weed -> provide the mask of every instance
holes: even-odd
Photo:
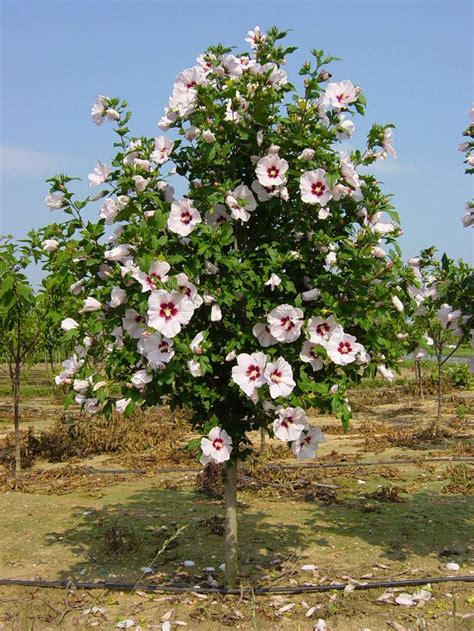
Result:
[[[444,493],[464,494],[467,495],[473,494],[474,488],[474,476],[471,468],[470,468],[464,463],[447,467],[446,473],[449,478],[449,483],[440,490]]]
[[[224,494],[224,487],[222,477],[222,467],[219,465],[212,462],[209,462],[197,476],[197,485],[198,491],[209,497],[216,498],[222,498]]]
[[[123,556],[130,552],[137,551],[140,547],[140,539],[133,529],[127,526],[120,525],[116,520],[113,524],[104,531],[104,542],[106,553],[115,556]]]
[[[466,417],[470,410],[469,406],[468,406],[464,404],[459,404],[456,408],[456,415],[459,420],[465,420]]]
[[[372,493],[367,496],[378,501],[385,502],[397,503],[403,501],[400,495],[401,488],[391,485],[384,485]]]
[[[210,533],[220,536],[223,536],[225,531],[225,521],[223,517],[216,515],[211,517],[200,521],[199,525],[203,527],[209,528]]]

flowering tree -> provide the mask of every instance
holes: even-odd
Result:
[[[32,252],[27,242],[21,244],[14,241],[9,237],[1,236],[0,244],[0,352],[7,365],[9,377],[12,389],[13,405],[13,417],[15,433],[15,476],[19,476],[21,472],[20,406],[20,393],[23,369],[25,365],[37,349],[41,339],[43,329],[41,325],[42,315],[38,299],[27,277],[26,269],[32,260]]]
[[[417,306],[413,320],[414,337],[418,339],[419,344],[414,353],[416,361],[427,355],[427,351],[434,351],[438,369],[437,415],[431,427],[434,434],[438,434],[440,430],[442,410],[443,366],[460,346],[469,340],[469,332],[473,325],[472,308],[474,297],[473,269],[461,260],[456,263],[444,254],[440,261],[434,258],[435,249],[431,248],[423,251],[419,257],[410,260],[417,281],[407,289]]]
[[[301,67],[305,90],[300,96],[284,71],[285,57],[295,49],[278,45],[286,34],[273,28],[264,34],[257,26],[247,37],[252,51],[237,54],[220,45],[209,48],[192,66],[177,75],[170,100],[158,127],[170,134],[152,138],[130,136],[127,103],[100,95],[93,104],[92,117],[97,126],[112,120],[118,137],[116,154],[110,164],[99,162],[89,177],[90,187],[102,187],[99,194],[79,200],[70,187],[71,179],[63,175],[52,178],[48,207],[66,213],[58,248],[49,254],[46,268],[81,301],[78,309],[63,314],[62,328],[78,345],[56,381],[72,385],[69,400],[76,399],[89,413],[117,411],[129,415],[137,408],[164,402],[193,410],[192,424],[203,436],[201,462],[225,463],[226,495],[226,585],[235,585],[237,568],[236,463],[250,452],[249,431],[263,429],[291,446],[298,460],[313,456],[324,435],[309,424],[305,409],[312,407],[335,414],[347,426],[351,413],[345,389],[364,375],[374,376],[377,370],[388,379],[401,350],[397,337],[405,332],[404,304],[411,271],[402,265],[396,239],[400,231],[396,213],[374,177],[360,174],[357,169],[392,154],[392,125],[373,125],[364,151],[341,152],[337,143],[348,142],[354,131],[353,115],[363,114],[365,102],[361,89],[348,80],[332,83],[326,67],[333,59],[318,50],[311,51],[314,59]],[[176,174],[186,181],[186,192],[178,198],[171,184]],[[102,199],[97,217],[85,217],[85,208]]]
[[[470,174],[474,174],[474,107],[469,110],[469,117],[471,121],[468,127],[463,133],[467,140],[458,145],[458,149],[465,154],[465,158],[464,163],[466,164],[465,173]],[[466,202],[465,208],[466,212],[463,217],[462,220],[464,227],[469,227],[474,225],[474,201]]]

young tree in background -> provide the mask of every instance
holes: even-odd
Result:
[[[434,436],[439,435],[441,429],[443,385],[443,369],[446,363],[463,343],[468,341],[473,322],[472,309],[474,302],[474,283],[473,268],[461,260],[456,263],[444,254],[439,262],[434,258],[435,252],[433,247],[422,252],[420,257],[412,260],[417,279],[416,285],[410,286],[408,290],[418,306],[413,321],[413,329],[421,344],[414,356],[426,354],[426,351],[434,351],[437,364],[437,413],[431,428]]]
[[[238,460],[250,454],[249,431],[262,430],[290,444],[298,459],[312,457],[324,437],[318,428],[310,427],[304,408],[314,408],[337,415],[346,427],[352,414],[345,390],[364,375],[393,379],[392,369],[403,350],[400,341],[406,334],[405,303],[409,301],[405,288],[413,279],[413,271],[403,266],[396,240],[400,231],[393,207],[373,176],[359,174],[356,168],[393,155],[392,125],[373,125],[364,151],[341,152],[354,130],[353,115],[364,113],[365,101],[361,89],[347,80],[332,83],[326,66],[334,59],[317,50],[311,51],[314,61],[303,64],[304,92],[300,96],[284,70],[285,57],[295,49],[278,45],[286,34],[273,28],[264,34],[257,26],[247,37],[252,51],[236,54],[221,45],[208,48],[195,65],[177,75],[169,105],[158,126],[171,135],[152,138],[131,136],[126,102],[98,96],[91,112],[96,125],[112,120],[118,137],[117,152],[110,164],[99,162],[89,177],[90,187],[102,186],[100,195],[80,200],[71,189],[71,178],[62,175],[52,178],[48,206],[67,215],[60,231],[54,230],[59,246],[45,263],[52,283],[69,288],[81,298],[81,308],[62,312],[61,327],[77,346],[56,382],[71,384],[70,401],[74,399],[89,413],[131,412],[137,408],[164,403],[193,410],[192,426],[201,433],[201,462],[225,463],[226,509],[226,586],[235,586],[237,573],[236,481]],[[187,181],[186,193],[177,199],[171,184],[176,173]],[[101,198],[100,208],[86,218],[84,210]]]
[[[20,399],[20,394],[22,371],[25,365],[36,350],[41,337],[42,327],[42,317],[38,308],[37,299],[26,274],[26,269],[32,261],[31,252],[26,242],[22,244],[12,241],[11,237],[0,237],[0,351],[7,365],[12,388],[15,437],[15,476],[20,475],[21,471]]]
[[[458,146],[458,149],[464,153],[465,155],[464,163],[466,163],[465,174],[474,174],[474,106],[469,112],[470,123],[466,130],[463,132],[463,136],[468,138]],[[474,202],[472,201],[466,202],[465,208],[466,212],[462,219],[464,227],[469,227],[474,225]]]

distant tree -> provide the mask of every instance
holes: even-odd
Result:
[[[417,305],[413,321],[413,337],[418,340],[418,346],[415,350],[415,359],[422,359],[429,351],[435,354],[437,365],[437,413],[432,425],[433,434],[438,434],[441,429],[443,389],[443,367],[463,343],[468,342],[474,322],[472,307],[474,303],[474,284],[473,267],[461,260],[455,262],[444,254],[439,261],[435,257],[435,248],[429,248],[421,253],[420,257],[411,260],[417,282],[407,288]]]
[[[32,261],[31,249],[26,242],[22,244],[13,241],[11,237],[3,236],[0,241],[0,351],[6,362],[12,388],[15,437],[15,476],[21,474],[20,406],[20,392],[22,377],[22,370],[29,359],[36,351],[42,335],[42,315],[38,307],[38,300],[26,274],[26,269]]]
[[[469,110],[470,123],[463,133],[463,136],[468,139],[464,141],[457,148],[466,155],[464,161],[466,166],[465,171],[466,174],[474,174],[474,107]],[[466,202],[465,209],[466,211],[462,219],[463,224],[466,228],[474,225],[474,201],[471,200]]]

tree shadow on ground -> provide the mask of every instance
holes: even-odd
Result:
[[[336,535],[342,546],[350,546],[350,542],[361,541],[374,547],[374,557],[380,550],[382,556],[388,559],[404,561],[413,556],[447,558],[462,561],[468,560],[472,543],[472,527],[474,516],[474,504],[471,497],[459,494],[453,495],[441,495],[436,493],[420,492],[412,495],[398,503],[360,500],[352,500],[327,507],[324,514],[316,514],[304,522],[308,527],[331,539]]]
[[[183,583],[195,584],[207,575],[201,569],[211,566],[216,569],[215,577],[219,582],[224,575],[218,568],[224,560],[224,544],[223,529],[224,507],[222,501],[208,498],[191,490],[174,490],[154,488],[137,492],[118,503],[110,503],[97,510],[78,507],[74,511],[76,524],[68,530],[48,533],[46,543],[50,546],[68,547],[69,554],[78,560],[61,572],[57,578],[72,578],[77,581],[95,579],[134,583],[142,576],[141,568],[153,565],[156,582]],[[307,544],[306,536],[294,523],[276,524],[268,520],[269,515],[261,511],[248,510],[248,506],[239,502],[239,527],[240,577],[250,579],[256,574],[261,575],[262,565],[268,569],[275,558],[289,558]],[[165,544],[182,525],[187,527],[170,544]],[[183,567],[184,560],[192,560],[196,566],[189,568]],[[163,546],[164,550],[156,559],[157,553]]]

